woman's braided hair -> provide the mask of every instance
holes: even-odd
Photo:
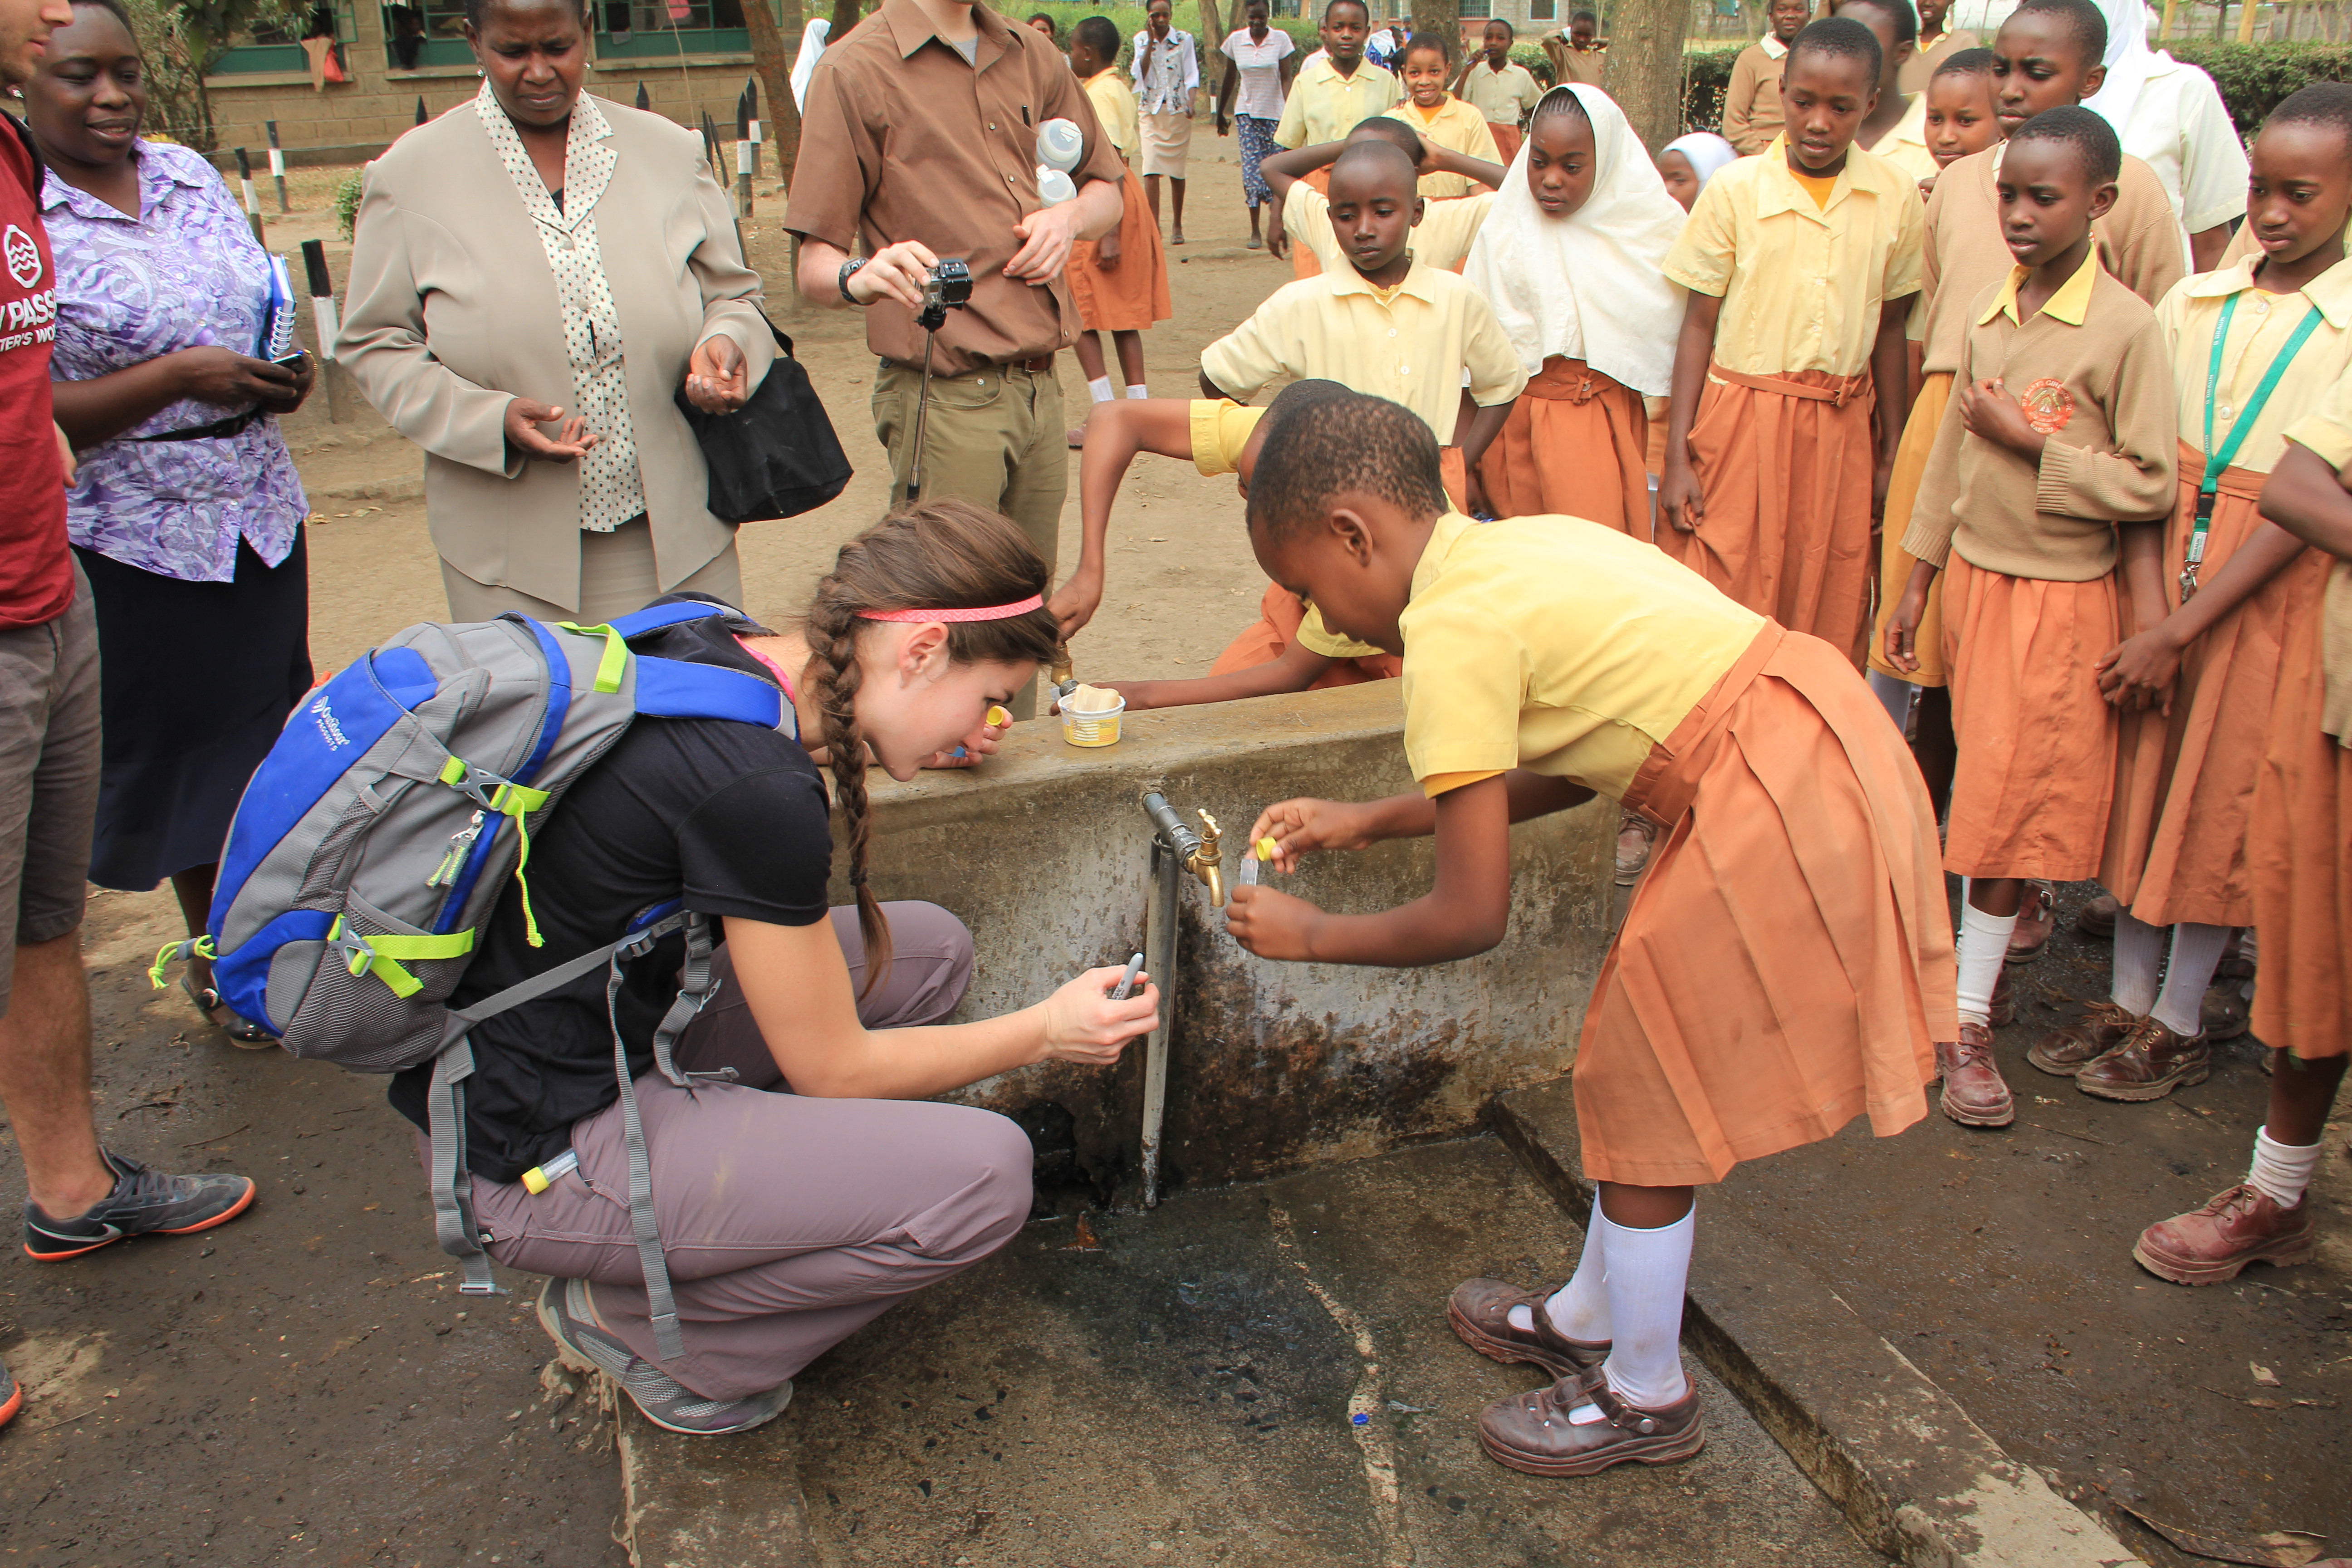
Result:
[[[854,705],[863,679],[858,653],[860,636],[870,626],[862,611],[977,608],[1008,604],[1048,591],[1050,572],[1017,526],[996,513],[969,502],[943,498],[896,510],[842,546],[832,571],[820,581],[803,623],[813,697],[823,715],[823,738],[849,837],[849,880],[855,889],[866,954],[866,990],[870,991],[888,966],[891,942],[886,919],[866,883],[871,825],[866,778],[868,752]],[[1007,619],[948,623],[948,654],[953,664],[1045,662],[1054,656],[1060,637],[1054,615],[1043,607]]]

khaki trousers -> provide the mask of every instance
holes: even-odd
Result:
[[[1035,373],[1017,366],[995,367],[964,375],[931,377],[919,499],[957,498],[998,511],[1018,524],[1046,565],[1051,584],[1067,486],[1067,427],[1056,367]],[[893,506],[905,498],[922,376],[919,370],[883,360],[877,370],[872,403],[877,437],[890,455]],[[1017,695],[1011,710],[1019,719],[1035,716],[1034,681]]]
[[[697,1394],[733,1399],[771,1389],[907,1295],[977,1263],[1012,1238],[1030,1213],[1032,1145],[1015,1122],[978,1108],[933,1102],[812,1098],[791,1093],[733,980],[732,960],[722,946],[713,966],[722,989],[678,1042],[677,1064],[689,1073],[735,1068],[740,1081],[700,1080],[690,1092],[649,1073],[635,1085],[651,1160],[656,1214],[684,1335],[685,1355],[664,1369]],[[627,1161],[618,1103],[572,1126],[580,1169],[533,1197],[519,1184],[475,1181],[476,1215],[499,1264],[530,1272],[590,1279],[602,1324],[647,1361],[656,1353],[627,1204]],[[970,982],[973,939],[954,915],[932,904],[887,903],[894,940],[890,968],[857,1008],[869,1029],[936,1024],[950,1016]],[[856,987],[865,984],[864,950],[854,909],[831,914]]]
[[[668,591],[660,587],[649,523],[642,515],[608,532],[581,531],[581,602],[577,607],[558,605],[504,585],[483,584],[463,574],[445,560],[440,564],[453,622],[485,621],[510,612],[550,622],[568,620],[593,626],[646,607],[666,592],[692,594],[719,600],[737,609],[745,609],[739,553],[735,543]]]

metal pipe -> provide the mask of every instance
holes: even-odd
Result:
[[[1174,1026],[1178,988],[1176,978],[1179,887],[1182,869],[1180,856],[1155,836],[1150,851],[1151,890],[1147,910],[1145,945],[1148,970],[1160,986],[1161,1003],[1157,1024],[1146,1039],[1141,1144],[1143,1205],[1147,1208],[1157,1206],[1168,1063]]]
[[[1147,792],[1141,798],[1143,809],[1155,825],[1163,841],[1175,849],[1180,861],[1198,852],[1201,842],[1199,835],[1187,826],[1159,792]]]

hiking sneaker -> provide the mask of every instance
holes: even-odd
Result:
[[[666,1430],[688,1435],[725,1435],[750,1430],[775,1417],[790,1404],[793,1386],[789,1380],[774,1389],[740,1400],[709,1399],[684,1387],[652,1363],[636,1357],[619,1338],[596,1326],[589,1284],[586,1280],[550,1279],[544,1285],[538,1306],[540,1322],[559,1348],[559,1358],[568,1369],[584,1374],[602,1372],[613,1379],[648,1420]]]
[[[4,1363],[0,1363],[0,1426],[5,1426],[17,1413],[23,1402],[23,1390],[11,1375]]]
[[[28,1199],[25,1205],[25,1253],[36,1261],[61,1261],[139,1234],[181,1235],[210,1229],[239,1215],[253,1203],[257,1188],[249,1177],[227,1174],[173,1175],[158,1172],[133,1159],[101,1149],[101,1156],[118,1178],[110,1194],[83,1215],[65,1219],[53,1218]]]

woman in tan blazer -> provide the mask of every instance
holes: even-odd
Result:
[[[696,406],[719,412],[740,406],[773,362],[773,340],[759,309],[761,281],[745,264],[726,197],[712,177],[699,136],[663,118],[582,94],[588,48],[587,19],[577,0],[467,0],[466,34],[486,77],[478,98],[407,133],[367,171],[337,353],[365,396],[425,452],[426,508],[454,619],[476,621],[507,612],[593,623],[635,610],[666,592],[698,591],[740,605],[740,570],[731,529],[708,511],[705,459],[672,397],[681,385]]]

